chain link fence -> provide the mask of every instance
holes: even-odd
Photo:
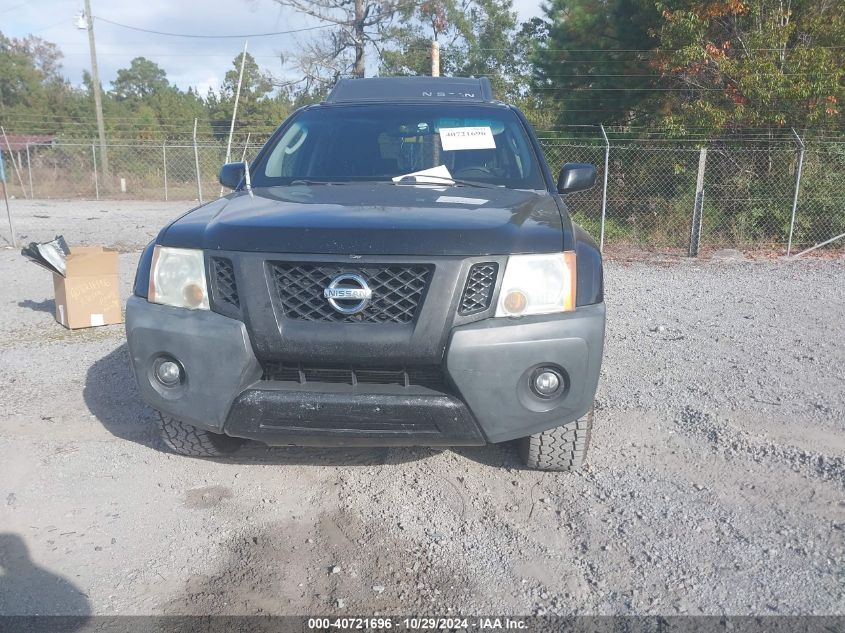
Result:
[[[845,239],[833,240],[845,231],[845,142],[788,140],[693,140],[609,138],[598,128],[575,138],[540,132],[540,142],[553,172],[567,162],[589,162],[598,166],[598,181],[594,189],[565,196],[573,218],[593,235],[606,250],[688,253],[726,248],[777,253],[804,249],[833,239],[826,249],[842,249]],[[154,236],[155,222],[163,223],[198,203],[216,199],[222,192],[216,176],[226,156],[226,145],[215,142],[170,141],[157,143],[115,142],[108,144],[108,172],[105,172],[99,144],[90,142],[58,141],[3,151],[12,219],[18,241],[48,239],[55,234],[79,229],[75,222],[106,220],[101,229],[85,236],[109,244],[108,223],[118,221],[145,227],[142,241]],[[233,143],[230,160],[252,159],[262,145],[247,138]],[[1,239],[10,243],[10,229],[4,226]],[[126,246],[134,245],[124,225],[118,232],[126,232]]]
[[[765,141],[665,141],[596,139],[592,141],[543,137],[540,143],[553,170],[568,162],[591,162],[598,166],[598,184],[593,190],[565,196],[573,217],[607,247],[632,247],[646,251],[686,253],[731,248],[747,251],[796,252],[845,234],[845,142]],[[841,249],[845,240],[834,240],[828,247]],[[608,166],[606,187],[604,183],[605,159]]]
[[[824,243],[833,240],[845,232],[845,143],[830,143],[825,145],[815,146],[808,144],[804,155],[795,223],[793,245],[805,246]],[[843,248],[843,237],[830,244],[831,247]]]
[[[24,150],[2,152],[6,160],[9,195],[20,198],[39,199],[99,200],[104,199],[139,200],[209,200],[219,195],[217,174],[226,157],[226,146],[216,143],[191,143],[167,142],[157,144],[109,143],[107,147],[108,173],[104,169],[99,143],[61,142],[46,144],[30,144]],[[232,145],[231,160],[251,159],[261,147],[260,143]]]

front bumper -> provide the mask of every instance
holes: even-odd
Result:
[[[302,384],[262,380],[263,370],[253,351],[245,324],[211,311],[194,311],[157,305],[135,296],[127,302],[126,327],[131,361],[144,401],[163,413],[214,432],[255,439],[273,445],[473,445],[510,440],[558,426],[581,417],[591,408],[598,381],[604,340],[605,304],[580,307],[572,313],[518,319],[486,319],[452,329],[443,364],[449,386],[448,393],[422,387],[383,385],[352,386],[314,383]],[[565,375],[564,389],[552,400],[539,399],[528,387],[528,378],[537,367],[554,365]],[[182,384],[172,389],[159,385],[152,373],[154,360],[161,356],[173,357],[182,365],[186,378]]]

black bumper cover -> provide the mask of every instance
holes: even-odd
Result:
[[[238,437],[245,437],[272,445],[322,446],[329,445],[368,446],[441,445],[484,445],[485,439],[465,404],[453,396],[434,392],[413,394],[384,392],[360,394],[339,392],[303,391],[295,388],[247,389],[235,399],[224,427],[225,433]]]
[[[126,327],[131,360],[143,399],[162,413],[210,431],[254,439],[272,445],[473,445],[511,440],[548,429],[581,417],[591,408],[598,380],[604,337],[605,305],[585,306],[571,313],[521,319],[489,319],[453,328],[443,364],[448,384],[444,390],[394,385],[346,385],[263,380],[261,365],[254,354],[244,323],[209,311],[193,311],[153,304],[134,296],[127,302]],[[538,400],[528,389],[528,377],[535,368],[551,363],[566,374],[566,387],[556,399]],[[188,375],[184,383],[175,388],[163,388],[151,374],[157,357],[163,354],[178,360]]]

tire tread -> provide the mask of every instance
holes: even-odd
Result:
[[[221,457],[229,455],[236,451],[242,444],[243,440],[213,433],[191,425],[186,424],[174,418],[158,413],[159,437],[163,444],[171,451],[181,455],[199,457]]]
[[[520,455],[528,467],[542,470],[563,471],[571,471],[579,469],[585,462],[590,440],[595,409],[591,409],[587,414],[579,419],[551,429],[525,437],[520,440]]]

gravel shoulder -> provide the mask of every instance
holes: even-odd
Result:
[[[9,249],[0,251],[0,379],[5,386],[0,409],[0,613],[191,614],[413,613],[460,614],[845,614],[845,259],[607,263],[608,337],[589,466],[578,474],[541,473],[522,469],[513,444],[474,449],[270,449],[252,444],[228,460],[206,461],[170,455],[157,448],[150,432],[152,414],[140,401],[130,373],[121,325],[69,333],[53,321],[52,283],[47,274]],[[155,232],[128,231],[120,264],[124,296],[128,296],[139,246]]]

